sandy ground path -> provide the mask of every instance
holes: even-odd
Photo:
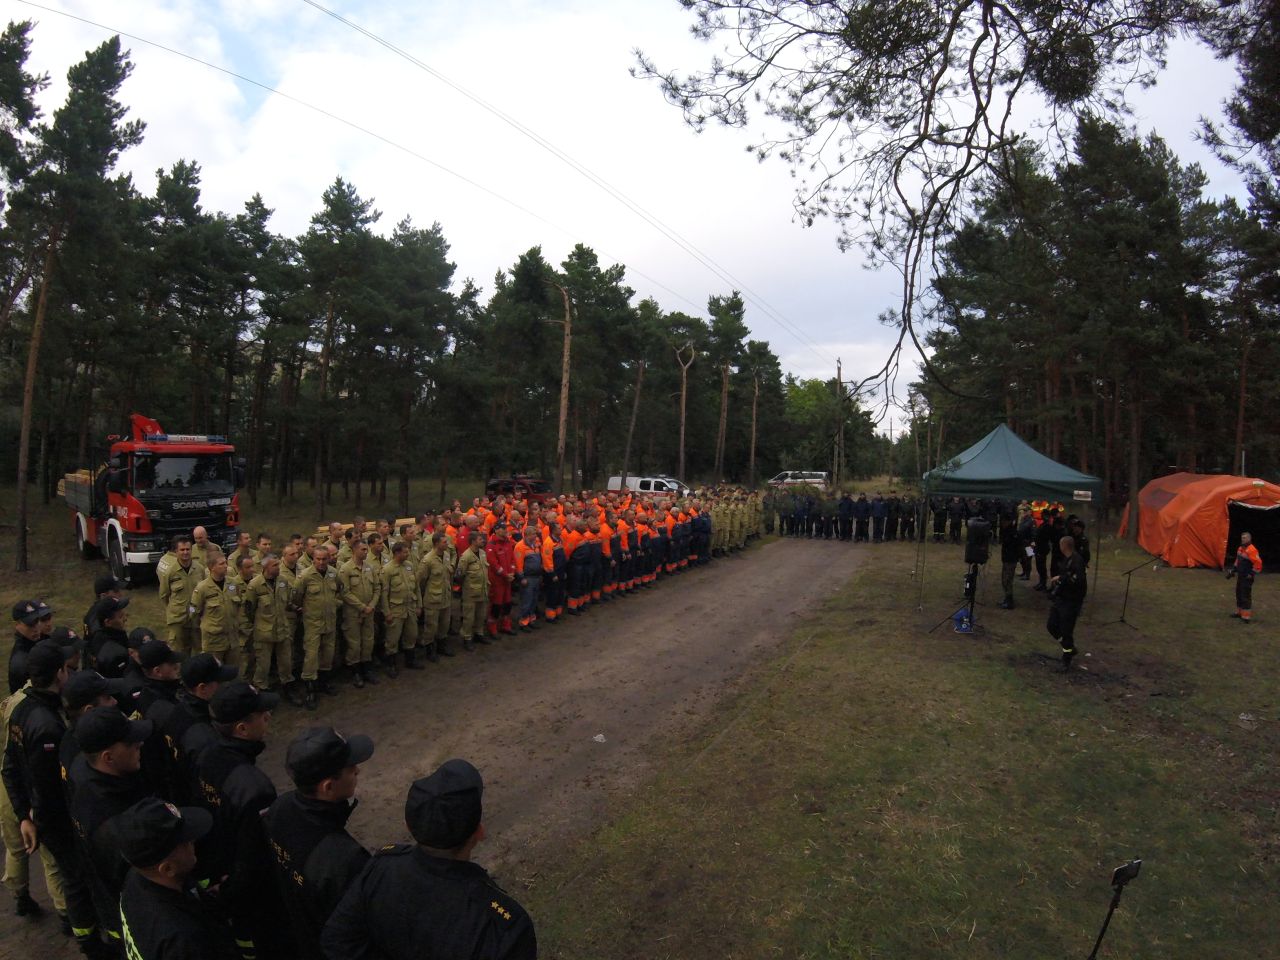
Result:
[[[750,663],[779,645],[811,608],[841,587],[873,548],[830,541],[778,540],[690,571],[647,590],[596,607],[560,625],[510,637],[419,670],[359,691],[345,686],[337,698],[324,698],[316,714],[285,707],[275,715],[268,748],[259,761],[283,792],[291,787],[283,767],[285,745],[300,728],[328,722],[344,733],[367,733],[376,740],[376,755],[362,768],[358,806],[348,826],[368,847],[409,840],[403,821],[403,802],[409,783],[452,756],[475,762],[485,778],[485,821],[489,839],[477,850],[477,859],[506,883],[535,870],[554,845],[598,826],[610,799],[644,779],[650,769],[646,748],[694,728],[741,677]],[[0,957],[19,957],[62,940],[51,917],[33,924],[13,916],[6,900],[0,919]],[[47,905],[38,867],[33,870],[33,893]],[[47,956],[78,956],[69,948]]]

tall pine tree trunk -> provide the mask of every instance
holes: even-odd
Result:
[[[17,470],[17,525],[15,549],[15,572],[26,572],[28,567],[28,473],[35,386],[41,342],[47,313],[48,296],[61,229],[55,225],[48,238],[42,278],[30,340],[24,383]]]
[[[1252,343],[1251,338],[1245,338],[1239,372],[1239,384],[1235,439],[1235,446],[1232,470],[1241,474],[1245,472],[1244,453],[1245,417],[1247,394],[1248,364]]]
[[[721,394],[720,414],[716,445],[714,473],[716,481],[719,482],[723,480],[724,467],[724,457],[727,428],[727,407],[728,403],[730,364],[726,362],[721,368],[722,389]]]
[[[756,454],[758,419],[758,403],[760,388],[759,375],[753,377],[753,393],[751,429],[749,452],[749,485],[752,490],[756,485]]]
[[[335,308],[334,299],[331,293],[328,299],[328,304],[324,336],[322,341],[319,393],[316,409],[317,419],[314,426],[313,441],[315,448],[314,475],[313,479],[316,499],[316,518],[318,522],[324,520],[326,497],[324,458],[326,444],[324,442],[325,430],[319,420],[326,406],[330,362],[335,323]]]
[[[1138,530],[1140,519],[1141,454],[1142,426],[1141,379],[1135,379],[1133,395],[1129,404],[1128,473],[1129,500],[1130,508],[1127,538],[1136,543],[1138,539]]]
[[[630,462],[630,458],[635,428],[637,420],[646,363],[643,359],[638,362],[637,376],[632,409],[624,451],[622,469],[621,488],[625,491]]]

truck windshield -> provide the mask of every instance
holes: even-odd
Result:
[[[171,494],[195,492],[211,495],[231,495],[234,491],[231,457],[227,454],[206,454],[208,455],[135,457],[134,478],[135,493]]]

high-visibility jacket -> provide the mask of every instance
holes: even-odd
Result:
[[[1237,551],[1235,566],[1237,575],[1247,576],[1262,572],[1263,564],[1256,546],[1252,544],[1245,546],[1240,546]]]
[[[615,538],[615,532],[613,527],[602,521],[600,524],[599,535],[599,539],[603,555],[607,558],[612,558],[613,553],[613,549],[612,545]]]
[[[562,535],[562,542],[566,557],[571,557],[577,547],[583,539],[583,535],[576,531],[565,531]]]

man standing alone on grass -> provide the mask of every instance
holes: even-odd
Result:
[[[1047,630],[1053,638],[1059,641],[1062,651],[1062,672],[1069,672],[1071,661],[1076,653],[1073,634],[1076,622],[1081,611],[1087,588],[1087,570],[1082,556],[1076,551],[1073,538],[1064,535],[1058,543],[1063,557],[1058,575],[1051,578],[1049,591],[1052,603],[1047,623]]]
[[[1257,573],[1261,572],[1263,565],[1257,548],[1253,546],[1251,533],[1242,533],[1233,568],[1227,574],[1228,579],[1236,577],[1236,600],[1237,610],[1231,616],[1247,624],[1251,621],[1251,597],[1253,581]]]

